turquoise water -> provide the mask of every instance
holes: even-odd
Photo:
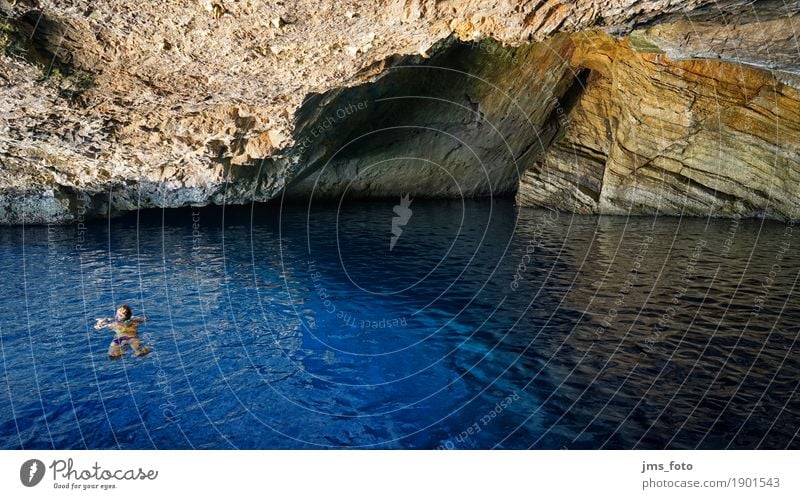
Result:
[[[0,232],[0,265],[6,283],[0,292],[0,431],[4,448],[422,448],[426,449],[547,448],[798,448],[800,304],[796,298],[800,230],[780,222],[643,217],[582,217],[515,208],[510,201],[412,201],[406,223],[393,223],[395,202],[144,211],[117,219],[63,227],[3,228]],[[111,361],[105,356],[111,333],[93,331],[94,317],[109,317],[120,302],[151,318],[139,333],[154,351],[147,357]]]

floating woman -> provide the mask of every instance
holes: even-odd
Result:
[[[97,318],[94,328],[98,330],[105,328],[111,329],[115,332],[115,336],[109,346],[108,353],[109,358],[113,360],[122,358],[122,347],[129,344],[133,350],[135,356],[142,356],[150,353],[151,349],[149,346],[143,346],[141,342],[138,338],[138,326],[148,320],[146,317],[133,317],[131,308],[127,305],[121,305],[117,308],[114,320]]]

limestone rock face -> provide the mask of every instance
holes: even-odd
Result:
[[[616,40],[603,33],[591,32],[574,35],[575,46],[570,65],[591,71],[584,91],[557,140],[522,178],[517,198],[524,205],[552,206],[584,213],[654,213],[724,216],[740,215],[791,218],[800,217],[800,156],[797,145],[800,140],[800,91],[769,72],[721,60],[674,60],[653,46],[638,49],[632,39]],[[658,31],[672,30],[669,26]]]
[[[556,101],[574,82],[568,63],[573,46],[568,36],[557,35],[546,44],[538,43],[506,48],[497,42],[465,43],[453,38],[446,40],[423,65],[417,61],[405,61],[385,70],[375,82],[338,92],[323,108],[334,110],[327,118],[315,117],[315,122],[325,125],[331,122],[330,133],[321,132],[322,138],[309,141],[308,148],[320,156],[309,161],[304,175],[298,176],[285,192],[288,198],[395,197],[409,194],[415,197],[465,197],[500,195],[514,192],[521,174],[534,158],[539,157],[560,127],[552,115]]]
[[[520,186],[520,202],[593,212],[621,212],[635,200],[636,210],[676,211],[684,206],[678,194],[659,204],[644,200],[637,184],[656,194],[665,182],[682,193],[690,179],[695,212],[715,201],[721,213],[761,213],[775,217],[794,213],[791,182],[797,139],[789,120],[796,124],[797,50],[792,37],[799,2],[587,0],[541,0],[530,2],[483,0],[377,0],[336,2],[237,0],[172,0],[132,3],[125,0],[0,0],[0,223],[63,223],[141,208],[261,201],[286,196],[443,196],[511,194]],[[662,102],[657,113],[644,94],[629,102],[634,85],[618,87],[627,77],[638,78]],[[708,90],[720,91],[727,104],[713,130]],[[730,165],[722,176],[710,160],[713,142]],[[666,132],[636,128],[629,118],[668,128]],[[604,113],[602,130],[612,137],[597,135],[600,118],[587,118],[591,113]],[[580,150],[577,162],[570,163],[563,151]],[[694,159],[678,156],[681,139]],[[770,119],[780,122],[778,139],[773,137]],[[639,157],[652,159],[643,170],[636,165]],[[660,85],[676,85],[671,94]]]

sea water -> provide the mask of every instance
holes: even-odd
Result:
[[[0,293],[0,430],[3,448],[78,449],[222,448],[621,449],[642,448],[799,448],[800,307],[795,288],[800,268],[800,227],[776,221],[669,217],[594,217],[516,208],[510,200],[437,201],[397,200],[368,202],[147,210],[112,219],[62,226],[31,226],[0,229],[0,266],[4,280]],[[105,352],[114,333],[92,329],[96,317],[111,317],[122,302],[150,320],[140,328],[140,338],[154,349],[148,356],[109,360]]]

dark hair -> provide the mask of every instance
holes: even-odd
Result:
[[[118,310],[122,308],[125,312],[125,317],[126,319],[130,319],[132,315],[132,311],[131,309],[128,305],[124,304],[118,307]]]

